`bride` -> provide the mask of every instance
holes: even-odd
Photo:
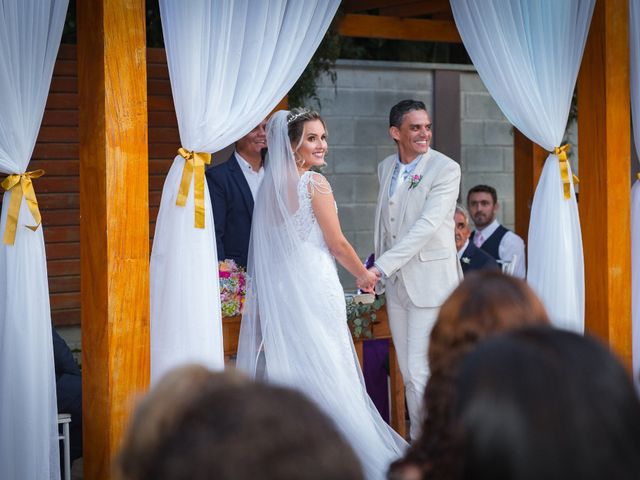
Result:
[[[255,203],[249,252],[247,298],[241,327],[237,366],[251,375],[300,390],[317,403],[333,420],[359,456],[367,479],[383,479],[390,463],[401,455],[407,443],[383,421],[367,394],[351,336],[346,321],[346,309],[343,290],[339,281],[334,258],[356,277],[357,286],[369,291],[378,279],[363,266],[355,251],[342,234],[331,187],[324,177],[309,168],[324,165],[327,148],[325,123],[318,113],[304,109],[275,112],[267,126],[269,152],[265,167],[265,176]]]

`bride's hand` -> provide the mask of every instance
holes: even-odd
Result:
[[[370,270],[368,270],[356,279],[356,283],[359,289],[367,293],[374,293],[374,287],[378,280],[378,276]]]

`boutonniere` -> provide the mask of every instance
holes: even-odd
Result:
[[[466,264],[470,264],[470,258],[468,257],[463,257],[462,256],[461,261]]]
[[[416,175],[413,175],[410,177],[409,190],[414,188],[418,186],[418,185],[422,179],[422,175]]]

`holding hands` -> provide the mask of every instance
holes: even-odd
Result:
[[[369,269],[364,271],[361,275],[356,278],[356,284],[358,288],[364,292],[369,293],[374,293],[374,288],[381,275],[377,268],[373,267]]]

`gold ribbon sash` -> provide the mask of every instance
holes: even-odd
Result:
[[[194,178],[195,228],[205,228],[204,177],[204,166],[210,164],[211,160],[211,153],[188,151],[180,147],[177,153],[185,159],[179,190],[176,202],[176,206],[185,206],[186,204],[192,177]]]
[[[24,195],[28,207],[36,223],[34,226],[27,225],[25,226],[35,232],[41,223],[41,216],[32,182],[32,179],[41,177],[46,172],[40,169],[34,171],[10,175],[4,179],[1,185],[4,190],[10,193],[10,200],[7,215],[6,226],[3,239],[3,244],[14,245],[20,209],[21,205],[21,201]]]
[[[558,157],[559,161],[561,177],[563,185],[564,197],[566,200],[570,199],[571,187],[571,183],[572,179],[575,183],[578,183],[578,179],[574,174],[571,178],[569,175],[569,163],[567,153],[570,148],[570,144],[566,144],[560,147],[555,147],[553,153]]]

